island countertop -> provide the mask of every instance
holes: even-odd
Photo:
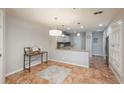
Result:
[[[56,50],[62,50],[67,51],[71,51],[84,52],[89,52],[89,51],[84,49],[80,49],[68,48],[56,48]]]

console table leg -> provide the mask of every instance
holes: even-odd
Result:
[[[43,54],[41,54],[41,63],[43,63]]]
[[[46,53],[46,65],[48,61],[48,53]]]
[[[30,73],[30,69],[31,61],[31,56],[29,56],[29,71]]]
[[[25,71],[25,53],[24,55],[24,67],[23,67]]]

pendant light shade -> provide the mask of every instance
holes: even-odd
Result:
[[[49,30],[49,35],[52,36],[61,36],[62,35],[62,31],[61,30],[53,29],[54,30]]]
[[[62,35],[62,31],[57,29],[58,28],[56,24],[56,28],[54,29],[49,30],[49,35],[52,36],[61,36]],[[54,17],[54,20],[57,21],[59,19],[56,17]]]

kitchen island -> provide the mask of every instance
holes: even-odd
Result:
[[[59,48],[61,49],[55,49],[50,52],[53,54],[50,54],[50,60],[51,60],[64,63],[71,64],[84,67],[89,67],[89,52],[85,50],[73,49],[65,49]]]

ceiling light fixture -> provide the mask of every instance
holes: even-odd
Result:
[[[62,31],[60,30],[58,30],[57,24],[55,28],[56,29],[49,30],[49,35],[52,36],[61,36],[62,35]],[[54,17],[55,22],[57,20],[59,19],[56,17]]]
[[[81,29],[85,28],[83,27],[85,26],[80,26]]]
[[[62,35],[62,31],[61,30],[53,29],[51,30],[49,30],[49,35],[52,36],[61,36]]]
[[[62,29],[64,32],[64,26],[66,25],[62,25]],[[64,37],[65,36],[63,32],[61,36]]]
[[[66,35],[62,34],[62,38],[63,37]]]
[[[77,36],[80,36],[80,33],[77,33]]]
[[[98,26],[103,26],[103,24],[99,24]]]

